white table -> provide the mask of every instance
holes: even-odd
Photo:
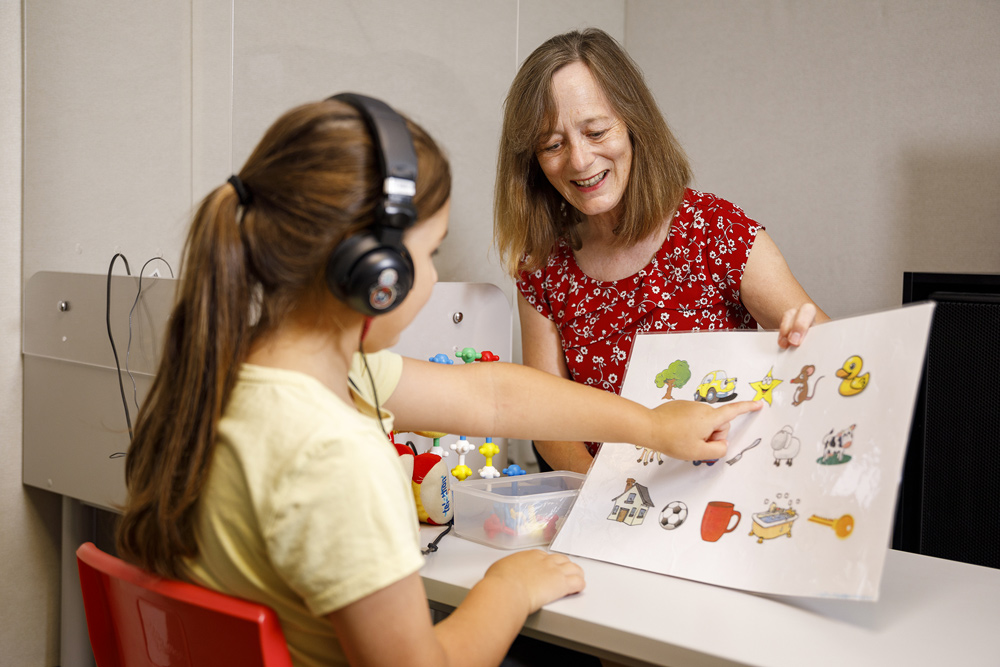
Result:
[[[1000,570],[889,550],[878,602],[782,597],[757,595],[576,557],[585,572],[587,587],[581,594],[553,602],[528,619],[522,633],[627,664],[684,666],[719,665],[757,665],[770,667],[924,665],[1000,665]],[[481,545],[449,534],[441,540],[438,551],[429,555],[421,572],[432,607],[444,612],[455,608],[493,562],[512,552]],[[426,546],[442,529],[422,526],[421,541]]]

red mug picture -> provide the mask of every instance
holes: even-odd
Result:
[[[721,501],[713,501],[708,503],[702,519],[701,534],[704,541],[714,542],[719,540],[723,534],[731,532],[737,528],[741,518],[741,513],[735,509],[733,503]],[[730,526],[731,520],[735,515],[736,521]]]

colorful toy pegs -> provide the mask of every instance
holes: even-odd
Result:
[[[491,541],[497,534],[502,532],[509,535],[516,536],[516,531],[504,524],[504,523],[497,514],[493,513],[488,517],[484,523],[484,530]]]
[[[433,431],[416,431],[415,433],[420,436],[432,439],[432,446],[430,451],[442,457],[449,456],[451,452],[444,450],[440,442],[441,438],[447,435],[446,433]]]
[[[465,436],[460,436],[458,441],[450,445],[450,448],[458,454],[458,465],[451,470],[452,475],[461,481],[472,475],[472,471],[465,463],[465,455],[475,447],[468,441]]]
[[[479,453],[485,457],[485,466],[478,471],[481,478],[486,479],[494,479],[500,477],[500,473],[492,464],[492,457],[499,453],[499,447],[493,443],[491,437],[487,437],[485,443],[479,447]]]
[[[427,359],[431,362],[448,365],[452,365],[455,363],[444,353],[439,353]]]
[[[523,469],[515,463],[513,463],[506,468],[502,472],[509,477],[515,477],[527,474],[527,471]],[[515,480],[512,484],[512,493],[515,497],[519,495],[518,484]]]
[[[463,463],[461,463],[455,467],[451,469],[451,474],[455,477],[460,481],[464,481],[464,480],[472,475],[472,470],[468,466]]]

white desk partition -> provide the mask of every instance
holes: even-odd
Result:
[[[117,455],[128,450],[129,435],[106,320],[107,275],[42,272],[28,280],[24,305],[24,483],[64,495],[100,508],[115,510],[125,499],[124,458]],[[457,364],[464,363],[454,355],[466,347],[491,351],[507,362],[511,359],[511,308],[504,293],[494,285],[478,283],[438,283],[429,302],[393,349],[422,360],[443,352]],[[172,306],[176,280],[143,278],[143,296],[132,312],[139,279],[114,275],[111,288],[111,325],[121,369],[120,375],[133,421],[152,379],[161,350],[164,329]],[[483,457],[474,451],[466,459],[473,471],[483,466]],[[502,451],[493,464],[500,469],[506,459],[504,442],[496,440]],[[428,441],[408,434],[406,438],[426,447]]]
[[[156,370],[177,282],[171,279],[143,277],[141,299],[136,303],[138,277],[112,276],[110,298],[110,322],[121,371],[117,371],[108,332],[107,275],[40,271],[29,279],[24,296],[23,483],[63,495],[62,558],[62,667],[92,666],[75,561],[75,549],[80,543],[94,539],[94,508],[116,511],[125,500],[124,465],[129,436],[119,382],[120,377],[133,423]],[[437,283],[429,302],[393,349],[422,360],[443,352],[457,364],[464,363],[454,355],[466,347],[491,351],[505,361],[511,361],[512,322],[510,305],[504,293],[495,285],[471,283]],[[474,471],[483,466],[484,458],[474,450],[465,461]],[[506,460],[506,442],[497,438],[501,453],[492,461],[499,470]],[[403,437],[425,448],[430,441],[407,434]]]
[[[392,349],[405,356],[426,360],[438,354],[446,354],[455,365],[466,363],[455,355],[469,346],[478,352],[489,351],[508,363],[512,358],[512,319],[511,308],[506,296],[496,285],[485,283],[437,283],[429,303],[423,308]],[[477,471],[485,465],[485,459],[478,451],[478,446],[485,442],[485,438],[468,438],[477,448],[465,456],[466,464],[473,472],[473,478],[479,478]],[[492,460],[493,467],[502,471],[507,461],[507,441],[502,438],[493,438],[500,451]],[[432,440],[411,434],[400,434],[396,441],[413,441],[419,452],[426,451],[432,444]],[[460,433],[441,439],[441,445],[447,449]],[[453,452],[448,458],[450,468],[458,463]]]
[[[107,327],[107,275],[41,272],[28,279],[24,301],[24,387],[23,482],[102,508],[115,509],[125,499],[124,458],[114,455],[126,451],[130,440]],[[143,278],[143,296],[132,315],[132,343],[129,347],[129,318],[138,285],[138,278],[115,276],[111,286],[111,326],[122,370],[121,376],[132,420],[137,412],[133,396],[141,400],[149,388],[162,342],[162,332],[172,304],[175,283],[171,280]],[[126,361],[132,376],[125,372]]]

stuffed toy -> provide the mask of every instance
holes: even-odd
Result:
[[[419,520],[424,523],[435,525],[443,525],[449,523],[453,515],[447,467],[441,456],[431,452],[416,454],[412,446],[402,445],[395,442],[394,434],[390,434],[390,440],[400,456],[404,468],[410,477]]]

